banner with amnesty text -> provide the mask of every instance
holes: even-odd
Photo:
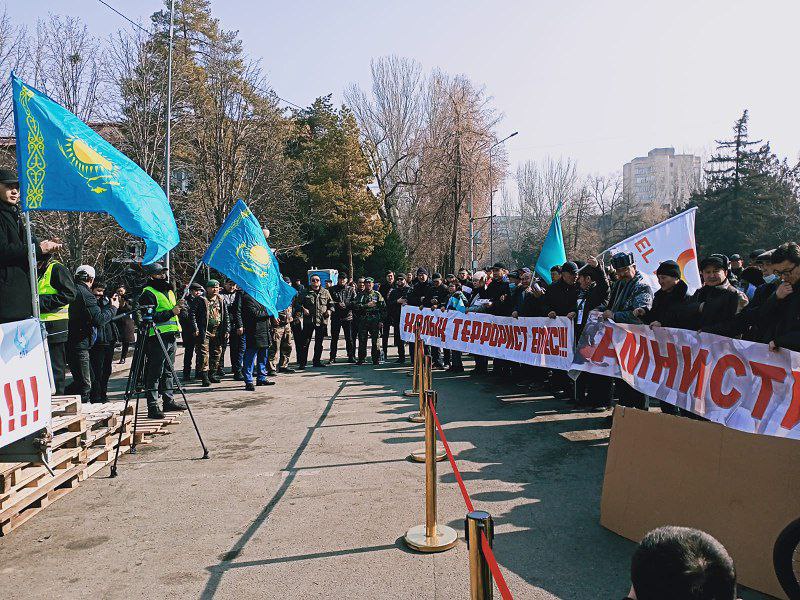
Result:
[[[620,378],[642,393],[690,411],[711,420],[742,431],[796,439],[800,436],[800,354],[786,350],[770,351],[768,345],[679,329],[620,324],[603,320],[597,312],[591,314],[576,349],[572,371],[588,372]]]
[[[419,327],[423,344],[521,363],[564,370],[569,369],[572,363],[573,329],[571,321],[563,316],[554,319],[527,317],[523,318],[501,317],[478,313],[462,313],[458,311],[444,311],[404,306],[401,313],[401,336],[404,341],[414,341],[414,333]]]

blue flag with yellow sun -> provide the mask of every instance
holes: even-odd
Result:
[[[76,116],[34,88],[24,83],[12,73],[13,104],[16,139],[16,150],[23,210],[50,210],[106,213],[112,216],[124,230],[146,241],[144,264],[154,262],[178,244],[179,235],[173,214],[163,190],[135,163],[115,148]]]
[[[268,313],[277,318],[279,312],[289,307],[296,293],[295,289],[282,279],[275,256],[267,244],[262,227],[245,202],[239,199],[202,258],[202,262],[224,274],[265,307]]]

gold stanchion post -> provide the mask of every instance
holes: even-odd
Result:
[[[469,559],[471,600],[493,600],[493,582],[489,566],[482,551],[481,532],[485,533],[491,547],[493,539],[493,520],[489,513],[482,511],[472,511],[465,516],[465,538],[468,548]]]
[[[425,366],[424,373],[424,386],[420,392],[420,414],[412,414],[409,420],[416,423],[426,422],[426,416],[429,412],[425,410],[425,392],[432,390],[432,360],[430,356],[426,356],[424,362]],[[427,447],[422,449],[414,451],[407,457],[412,461],[422,463],[426,462],[427,452]],[[436,440],[434,440],[435,461],[440,462],[446,460],[446,452],[442,449],[436,451]]]
[[[419,375],[418,391],[419,401],[419,412],[411,415],[408,420],[415,423],[425,423],[425,393],[432,388],[432,358],[428,355],[424,355],[424,349],[423,353],[419,360],[421,367]]]
[[[426,491],[425,506],[426,519],[424,524],[413,527],[408,530],[404,538],[406,544],[412,549],[423,552],[441,552],[451,548],[457,543],[457,532],[452,528],[445,525],[437,524],[436,506],[436,486],[437,480],[435,454],[435,424],[432,414],[427,414],[425,431],[426,453],[426,474],[425,487]],[[425,408],[427,413],[431,413],[431,406],[436,404],[436,392],[430,389],[426,394]]]
[[[419,330],[418,328],[415,332],[415,341],[413,357],[413,363],[411,372],[412,378],[412,389],[405,390],[403,395],[407,397],[415,397],[418,395],[419,375],[419,369],[421,369],[423,365],[420,361],[420,356],[424,351],[421,345],[421,340]]]

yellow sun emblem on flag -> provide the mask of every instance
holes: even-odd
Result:
[[[236,254],[240,261],[240,266],[244,269],[251,272],[260,277],[266,277],[271,265],[271,257],[269,251],[265,246],[258,244],[251,244],[243,242],[237,246]]]
[[[119,186],[117,179],[119,168],[97,150],[93,148],[83,139],[70,136],[63,145],[59,143],[60,150],[80,176],[84,178],[93,193],[101,194],[110,188],[103,186]]]

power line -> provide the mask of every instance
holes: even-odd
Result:
[[[104,0],[97,0],[102,4],[121,17],[126,20],[133,25],[146,33],[150,33],[149,31],[115,8],[109,4]]]
[[[120,11],[109,4],[104,0],[96,0],[118,15],[130,23],[144,32],[149,34],[152,33]],[[300,110],[305,110],[305,108],[278,95],[271,89],[273,95],[279,100]]]

